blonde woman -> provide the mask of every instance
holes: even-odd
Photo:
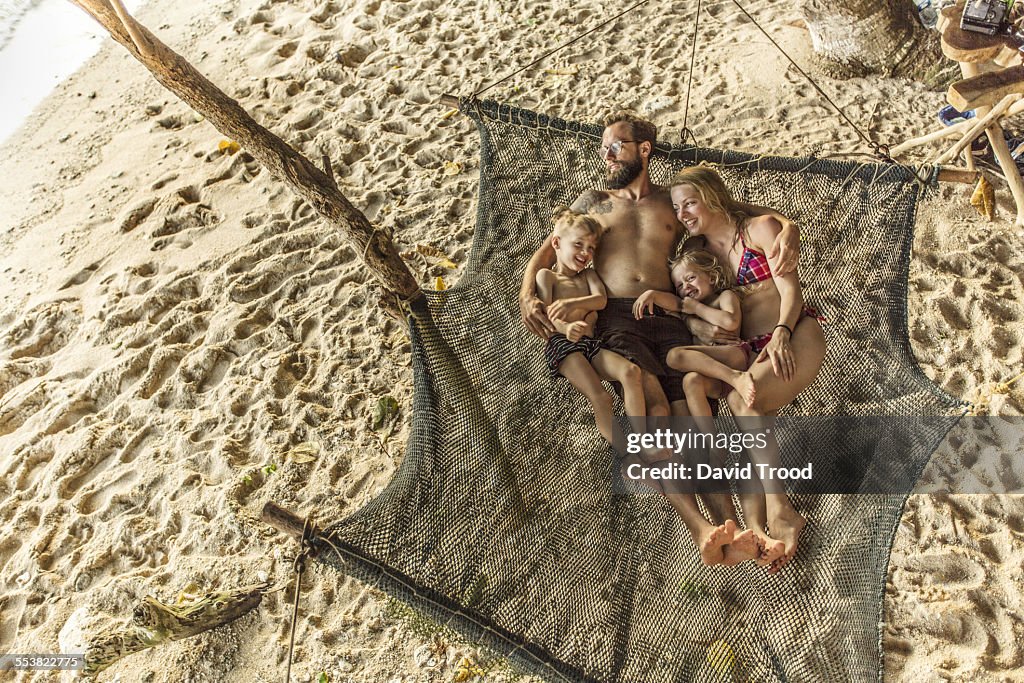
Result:
[[[762,431],[771,425],[770,420],[816,378],[824,359],[825,343],[819,315],[804,303],[796,272],[780,275],[778,265],[768,254],[783,226],[772,216],[751,217],[733,197],[716,171],[704,165],[682,169],[669,184],[674,214],[690,235],[683,249],[701,247],[717,257],[733,283],[746,289],[741,301],[740,336],[748,353],[747,369],[754,381],[754,398],[750,404],[735,391],[726,397],[730,408],[744,430]],[[779,482],[763,481],[764,495],[741,495],[744,514],[761,547],[760,562],[777,571],[795,556],[799,535],[807,522],[793,507]],[[765,449],[750,449],[751,458],[758,464],[779,467],[778,443],[772,438]],[[709,339],[714,326],[702,320],[691,320],[690,327],[697,338]]]

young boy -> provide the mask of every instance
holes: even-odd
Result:
[[[548,338],[545,354],[552,377],[562,375],[587,398],[593,409],[597,426],[603,437],[621,453],[625,452],[624,438],[614,419],[612,397],[601,384],[602,379],[621,383],[626,412],[631,417],[645,417],[645,406],[640,368],[622,356],[601,347],[601,341],[593,337],[597,314],[592,309],[603,309],[607,301],[606,289],[595,270],[589,267],[600,241],[602,229],[599,223],[590,217],[560,206],[554,213],[552,243],[557,261],[553,268],[539,270],[536,279],[538,296],[548,308],[556,302],[576,312],[582,304],[591,309],[591,313],[570,315],[568,321],[552,320],[557,331]]]

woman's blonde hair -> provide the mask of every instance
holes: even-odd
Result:
[[[744,230],[750,217],[735,199],[716,170],[708,165],[702,164],[685,168],[676,173],[670,183],[670,188],[682,185],[690,185],[695,189],[703,202],[711,211],[724,214],[733,220],[737,227],[737,238],[740,230]]]
[[[715,293],[720,292],[728,287],[729,281],[724,269],[718,259],[709,251],[697,248],[685,251],[676,258],[670,261],[670,272],[674,271],[677,266],[689,266],[704,273],[708,276]]]
[[[596,236],[599,241],[603,234],[603,229],[599,222],[590,216],[579,213],[566,206],[559,206],[552,211],[553,233],[560,236],[564,236],[568,230],[576,228],[582,229],[588,234]]]

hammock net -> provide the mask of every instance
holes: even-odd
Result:
[[[543,342],[529,335],[519,320],[517,294],[525,263],[550,230],[550,210],[603,183],[599,127],[560,120],[488,102],[463,102],[462,111],[477,123],[481,140],[479,208],[472,254],[457,287],[427,294],[411,314],[415,395],[409,449],[393,481],[374,502],[326,529],[335,549],[324,547],[320,559],[413,605],[434,620],[511,659],[520,668],[551,680],[624,681],[872,681],[882,678],[880,627],[888,556],[906,493],[881,492],[867,482],[894,463],[911,485],[962,408],[923,377],[913,358],[907,336],[906,287],[915,211],[921,187],[910,170],[898,166],[766,157],[659,143],[650,165],[653,180],[664,185],[677,169],[705,160],[715,163],[738,198],[786,213],[802,228],[801,278],[806,298],[826,315],[827,354],[820,375],[782,414],[827,417],[782,444],[783,464],[791,460],[797,443],[859,468],[866,494],[794,494],[794,505],[809,521],[795,559],[775,577],[749,563],[734,568],[704,567],[681,522],[661,496],[623,495],[617,459],[596,431],[588,404],[564,379],[550,380],[543,358]],[[855,427],[829,416],[872,417]]]

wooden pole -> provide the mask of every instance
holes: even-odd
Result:
[[[118,0],[70,0],[103,25],[115,41],[123,46],[153,74],[154,78],[211,122],[218,131],[237,142],[276,177],[284,182],[341,233],[350,242],[361,259],[389,292],[382,302],[386,309],[400,319],[405,317],[402,304],[422,296],[419,286],[398,253],[387,233],[372,226],[363,214],[342,195],[331,177],[303,155],[254,120],[247,111],[194,68],[190,63],[163,43],[125,11]]]
[[[977,182],[978,176],[981,174],[976,170],[967,168],[949,167],[941,167],[937,178],[941,182],[945,182],[965,184],[973,184]]]
[[[276,529],[297,539],[301,539],[304,529],[305,519],[271,501],[265,504],[261,513],[261,520]],[[314,524],[312,529],[314,536],[322,535],[322,530]]]
[[[940,129],[919,137],[907,140],[891,148],[890,153],[893,156],[901,154],[909,149],[951,136],[961,134],[969,128],[972,123],[970,119],[947,127]]]

